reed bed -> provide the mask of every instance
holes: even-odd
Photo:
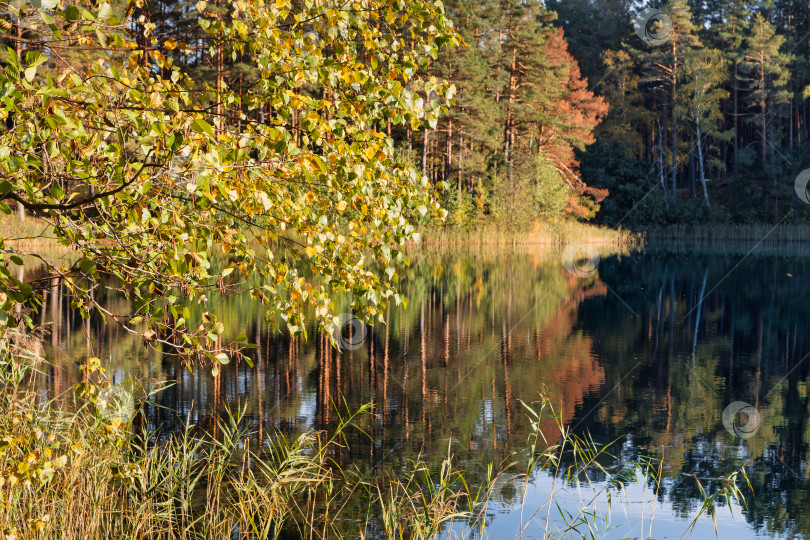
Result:
[[[42,243],[55,242],[55,237],[53,233],[51,225],[41,219],[33,216],[29,216],[24,220],[20,220],[16,213],[8,215],[0,213],[0,238],[2,238],[7,242],[24,241],[28,243],[38,242]]]
[[[716,243],[736,242],[755,243],[760,242],[772,244],[785,243],[810,243],[810,226],[804,225],[777,225],[763,224],[761,225],[674,225],[657,228],[651,228],[644,232],[644,237],[647,242],[671,242],[669,241]]]
[[[526,531],[543,538],[601,537],[614,527],[610,500],[620,501],[625,485],[636,482],[659,484],[661,467],[650,459],[622,462],[590,438],[571,434],[546,397],[525,409],[533,430],[525,449],[511,455],[497,473],[493,465],[479,486],[472,486],[454,463],[451,443],[438,471],[417,460],[399,468],[341,469],[335,451],[347,444],[346,431],[359,428],[356,420],[371,411],[369,405],[344,417],[330,433],[310,431],[289,439],[278,433],[269,447],[252,447],[239,411],[224,416],[213,433],[200,431],[187,420],[182,431],[162,437],[138,427],[137,403],[149,398],[150,390],[135,390],[140,399],[126,400],[132,393],[116,393],[98,359],[88,359],[85,380],[76,387],[73,409],[58,408],[55,402],[42,402],[25,382],[44,364],[31,346],[36,340],[10,329],[0,333],[0,532],[6,540],[144,538],[152,539],[377,538],[383,539],[486,538],[489,512],[506,480],[516,487],[522,526],[516,537]],[[528,484],[541,473],[555,480],[547,500],[523,519]],[[713,515],[717,499],[741,498],[735,472],[721,488],[706,496],[700,514]],[[556,502],[564,492],[576,492],[585,503],[565,510]]]
[[[306,432],[290,440],[279,434],[269,447],[253,448],[239,412],[226,415],[213,434],[202,432],[186,421],[184,431],[160,438],[137,428],[137,414],[121,414],[120,402],[110,398],[109,383],[97,359],[91,359],[86,380],[76,388],[75,410],[59,409],[54,402],[41,403],[38,394],[27,389],[25,381],[43,362],[6,333],[0,347],[0,529],[4,539],[213,538],[340,538],[344,537],[431,538],[448,520],[472,517],[482,491],[470,493],[448,454],[438,479],[432,478],[424,463],[418,462],[394,477],[342,470],[334,458],[347,430],[355,429],[355,419],[369,411],[367,406],[344,418],[332,433]]]
[[[0,213],[0,249],[8,254],[14,254],[20,257],[27,268],[37,268],[43,265],[44,260],[56,266],[69,266],[79,257],[78,252],[58,242],[50,225],[43,220],[30,215],[21,221],[16,213],[9,215]]]
[[[428,227],[423,230],[423,244],[466,245],[535,245],[560,246],[575,242],[585,242],[591,245],[609,247],[632,247],[640,245],[641,237],[629,231],[614,229],[572,221],[566,221],[553,224],[536,224],[532,229],[524,231],[510,231],[494,225],[489,225],[470,230],[453,227]]]
[[[698,226],[673,226],[651,229],[643,233],[645,249],[649,251],[661,251],[677,254],[703,254],[737,256],[748,255],[777,256],[787,257],[800,256],[805,257],[810,256],[810,226],[788,225],[699,226]]]

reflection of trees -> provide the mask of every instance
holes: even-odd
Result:
[[[755,527],[774,532],[810,533],[810,518],[804,513],[810,429],[807,377],[810,372],[810,341],[800,332],[807,320],[810,266],[800,259],[752,258],[735,268],[739,258],[642,256],[604,259],[597,278],[578,281],[565,272],[556,257],[513,253],[458,253],[448,254],[415,253],[411,268],[402,275],[402,286],[410,301],[407,308],[391,306],[384,323],[371,327],[361,350],[337,352],[315,327],[308,328],[309,340],[291,340],[263,320],[261,307],[245,295],[210,299],[228,329],[227,342],[243,331],[259,348],[251,352],[252,368],[242,361],[227,365],[216,379],[206,372],[182,368],[169,354],[156,354],[138,340],[95,318],[86,323],[70,307],[70,297],[56,284],[46,292],[43,322],[54,321],[49,355],[57,364],[42,383],[57,394],[70,388],[82,376],[78,365],[90,354],[112,361],[131,375],[177,381],[159,397],[162,407],[147,410],[151,425],[172,429],[188,415],[193,422],[210,428],[227,407],[247,406],[249,419],[260,440],[277,429],[290,433],[309,427],[328,429],[336,420],[335,404],[345,399],[351,409],[373,400],[377,409],[363,426],[369,437],[356,433],[337,458],[366,467],[381,460],[388,466],[419,453],[435,466],[446,453],[448,437],[455,441],[454,453],[472,464],[494,461],[525,444],[528,426],[518,399],[531,402],[545,389],[566,422],[580,432],[587,430],[602,444],[624,435],[621,460],[651,453],[665,457],[664,484],[659,494],[684,515],[700,503],[700,493],[691,475],[698,475],[708,489],[742,463],[748,463],[756,494],[748,500],[747,518]],[[724,407],[736,399],[757,405],[764,423],[754,437],[741,442],[725,431],[720,418]],[[129,307],[122,298],[102,298],[109,309],[124,313]],[[193,305],[191,318],[200,317],[203,308]]]
[[[804,478],[808,454],[808,399],[805,383],[810,364],[800,362],[810,351],[810,343],[799,331],[810,307],[802,300],[808,293],[806,262],[755,257],[734,268],[739,258],[666,258],[647,256],[636,259],[614,260],[600,266],[600,275],[640,317],[621,316],[621,304],[601,296],[583,304],[581,324],[594,335],[594,348],[607,372],[606,388],[617,387],[595,414],[585,418],[580,429],[590,429],[603,442],[624,434],[632,443],[625,448],[629,458],[649,451],[665,458],[665,476],[669,478],[659,496],[670,499],[678,512],[686,515],[701,499],[696,483],[687,475],[697,475],[708,487],[715,487],[718,479],[744,463],[752,464],[751,477],[755,492],[748,500],[747,518],[755,525],[772,532],[807,531],[800,489],[807,488]],[[741,441],[726,432],[720,418],[725,407],[737,399],[756,405],[764,422],[754,437]],[[590,398],[577,416],[584,416],[603,394]],[[706,292],[701,308],[701,291]]]
[[[439,257],[416,254],[411,268],[403,276],[403,288],[410,301],[407,308],[391,308],[386,315],[387,323],[371,327],[361,350],[337,352],[317,328],[309,328],[309,341],[293,340],[268,328],[255,301],[244,297],[211,298],[232,336],[244,331],[259,348],[252,352],[253,369],[243,362],[227,365],[218,377],[177,365],[170,357],[152,354],[139,339],[117,333],[115,328],[91,321],[89,339],[80,331],[81,320],[65,306],[52,317],[61,327],[56,348],[64,351],[62,365],[68,365],[65,389],[80,376],[75,364],[90,354],[113,360],[131,374],[147,372],[154,378],[164,377],[177,383],[161,394],[161,405],[176,414],[149,410],[152,423],[170,429],[188,416],[195,423],[210,427],[226,405],[245,404],[261,438],[274,427],[289,433],[309,425],[327,427],[336,420],[334,404],[345,398],[351,409],[372,400],[377,404],[376,414],[365,427],[372,439],[360,436],[347,449],[346,458],[375,458],[395,447],[397,455],[410,456],[419,451],[440,460],[449,436],[462,443],[471,458],[487,460],[525,442],[526,427],[518,400],[533,401],[544,388],[557,398],[565,415],[570,418],[585,394],[597,388],[603,380],[602,368],[595,362],[589,338],[572,330],[581,301],[607,292],[598,282],[582,282],[568,275],[553,255],[456,254]],[[107,305],[121,313],[127,306],[122,299],[107,298]],[[191,305],[193,318],[201,310]],[[138,372],[137,365],[151,366]]]

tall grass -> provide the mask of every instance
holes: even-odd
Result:
[[[330,433],[310,431],[288,439],[279,433],[268,447],[253,447],[240,410],[225,415],[212,432],[200,431],[187,419],[181,431],[164,436],[145,430],[137,412],[152,390],[132,389],[137,399],[130,401],[120,387],[112,387],[98,359],[89,359],[85,380],[77,386],[73,409],[59,408],[55,402],[44,402],[25,382],[43,364],[23,335],[7,330],[0,334],[0,532],[7,540],[53,538],[68,540],[122,538],[190,539],[205,538],[372,538],[424,540],[437,537],[486,537],[489,511],[505,481],[516,483],[522,524],[515,538],[531,531],[533,538],[599,538],[612,528],[611,494],[621,495],[628,482],[659,483],[661,468],[649,459],[632,460],[611,472],[604,461],[616,460],[592,439],[571,434],[546,397],[538,407],[525,407],[533,430],[525,451],[513,455],[497,474],[490,466],[488,478],[474,487],[454,463],[450,444],[438,472],[418,460],[387,473],[376,467],[364,471],[339,465],[336,452],[348,442],[347,431],[359,428],[358,418],[370,411],[370,405],[343,417]],[[541,473],[554,479],[550,495],[538,508],[533,500],[530,512],[526,497],[528,484]],[[734,473],[720,491],[705,495],[701,513],[713,514],[718,498],[741,498]],[[573,490],[583,503],[575,508],[563,508],[558,499]]]
[[[7,215],[0,212],[0,237],[8,241],[25,241],[30,243],[37,242],[51,242],[56,240],[50,225],[41,219],[29,215],[25,220],[20,220],[16,213]]]
[[[542,395],[538,404],[523,404],[532,427],[527,455],[519,477],[523,480],[520,499],[521,513],[519,538],[529,531],[534,538],[541,529],[543,539],[605,538],[617,526],[627,524],[614,522],[614,501],[626,501],[627,487],[632,484],[640,484],[643,494],[649,487],[657,497],[661,486],[663,465],[661,460],[644,455],[625,461],[611,454],[612,448],[618,440],[606,445],[600,445],[587,434],[579,436],[571,432],[560,415],[556,414],[551,399]],[[699,512],[687,527],[693,529],[702,515],[709,515],[714,521],[716,531],[716,508],[720,501],[744,504],[745,499],[737,483],[742,478],[749,484],[744,467],[725,478],[716,492],[707,493],[698,480],[698,486],[703,497],[703,503]],[[551,492],[528,514],[526,496],[530,479],[540,473],[549,475],[552,479]],[[559,500],[572,493],[580,503],[571,508],[563,506]],[[649,537],[652,538],[652,521],[655,510],[654,505],[649,511]],[[643,520],[639,525],[642,540],[645,532]],[[647,513],[646,508],[641,509],[642,520]]]
[[[576,241],[586,242],[598,246],[608,246],[627,247],[639,245],[641,238],[630,231],[619,230],[572,221],[565,221],[553,224],[537,224],[529,231],[510,231],[495,225],[488,225],[470,230],[454,227],[427,227],[422,231],[425,244],[460,244],[483,245],[563,245]]]
[[[762,241],[770,243],[803,243],[810,242],[810,225],[780,225],[763,224],[759,225],[672,225],[665,227],[648,228],[643,235],[649,241],[679,241],[724,243],[725,242],[758,242]]]
[[[312,538],[357,537],[371,531],[374,537],[431,538],[449,519],[466,518],[477,505],[475,492],[471,496],[448,454],[438,479],[432,478],[424,463],[418,462],[394,476],[343,471],[333,456],[346,442],[345,431],[356,428],[356,419],[369,411],[368,405],[344,418],[330,434],[309,431],[289,440],[279,433],[269,448],[253,448],[240,411],[225,416],[213,434],[200,431],[187,420],[183,431],[162,437],[138,429],[137,414],[120,416],[110,400],[109,382],[97,361],[90,361],[86,381],[78,386],[73,410],[60,409],[55,402],[40,402],[38,394],[27,390],[23,381],[42,360],[27,354],[7,333],[3,342],[0,381],[0,533],[11,539],[57,538],[61,539],[116,538]],[[142,390],[139,401],[149,398]]]

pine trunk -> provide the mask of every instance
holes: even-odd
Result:
[[[701,139],[701,132],[699,118],[699,112],[696,116],[696,127],[697,145],[698,161],[699,175],[705,202],[707,207],[710,207],[709,199],[706,184],[704,162]]]
[[[672,135],[671,178],[671,187],[673,198],[673,202],[677,197],[677,120],[676,107],[677,85],[677,46],[673,40],[673,49],[674,65],[673,63],[671,82],[672,92],[671,96],[672,102]]]

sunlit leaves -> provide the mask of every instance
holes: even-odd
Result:
[[[366,318],[380,317],[388,298],[398,299],[396,267],[404,262],[403,245],[419,238],[406,216],[412,211],[442,211],[418,171],[395,157],[392,141],[380,129],[388,124],[434,126],[442,103],[424,101],[419,94],[452,98],[454,89],[434,79],[416,80],[416,67],[457,38],[439,5],[428,2],[265,2],[258,0],[233,2],[228,17],[208,10],[205,2],[198,2],[199,26],[208,34],[211,58],[244,56],[252,61],[257,82],[240,89],[191,78],[162,53],[187,47],[176,39],[162,40],[151,34],[153,23],[141,21],[148,50],[141,49],[107,4],[57,7],[34,15],[30,29],[54,54],[30,53],[21,63],[9,52],[9,64],[0,77],[0,116],[14,119],[14,127],[0,134],[0,211],[10,211],[9,203],[19,203],[49,219],[60,241],[81,251],[80,262],[70,268],[54,269],[67,278],[79,305],[93,309],[93,291],[103,277],[132,301],[132,314],[114,315],[116,321],[154,344],[168,344],[220,364],[230,358],[220,343],[224,323],[212,315],[191,322],[190,303],[206,304],[211,293],[246,286],[296,332],[303,332],[306,305],[316,306],[319,319],[328,327],[332,318],[329,295],[336,288],[353,294],[353,309]],[[209,255],[222,250],[229,256],[226,268],[214,268]],[[3,273],[4,290],[20,294],[23,287]],[[77,64],[69,54],[74,44],[91,51]]]

